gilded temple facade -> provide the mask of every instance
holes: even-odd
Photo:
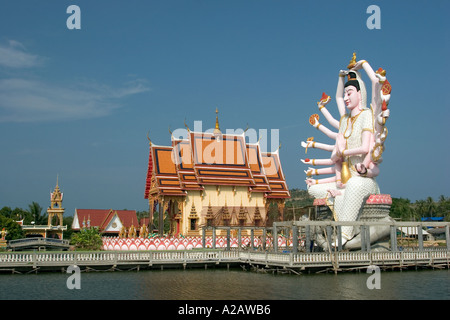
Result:
[[[172,134],[172,146],[161,146],[153,144],[149,139],[150,147],[145,196],[149,200],[150,218],[152,222],[154,214],[158,212],[160,219],[159,226],[163,226],[161,217],[168,216],[170,221],[170,235],[200,236],[204,226],[258,226],[262,227],[271,224],[271,220],[283,220],[284,202],[290,195],[282,170],[278,150],[274,152],[262,152],[259,143],[246,143],[245,134],[221,134],[217,116],[214,132],[193,132],[187,127],[187,138],[175,139]],[[276,210],[276,219],[269,217],[268,210]],[[164,231],[160,227],[158,232]]]
[[[50,192],[50,207],[47,208],[48,220],[47,225],[37,225],[32,222],[34,224],[28,225],[23,225],[22,221],[18,222],[21,226],[25,233],[25,237],[35,237],[50,238],[63,239],[63,231],[67,230],[67,226],[63,226],[63,217],[65,209],[63,207],[63,195],[58,184],[58,176],[57,178],[56,185],[53,191],[54,192]]]

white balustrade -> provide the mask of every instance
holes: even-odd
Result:
[[[410,251],[392,252],[342,252],[322,253],[277,253],[242,251],[193,251],[153,251],[131,252],[116,251],[94,252],[66,252],[62,253],[50,252],[20,253],[0,253],[0,267],[5,267],[17,265],[32,264],[37,266],[54,265],[60,264],[66,266],[72,263],[77,264],[101,265],[116,264],[172,262],[174,263],[187,262],[225,261],[260,262],[271,264],[297,266],[318,266],[331,265],[333,260],[339,264],[348,266],[353,265],[381,264],[392,265],[396,264],[435,263],[447,263],[450,259],[450,252],[445,250]]]

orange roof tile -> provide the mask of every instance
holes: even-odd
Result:
[[[258,144],[246,144],[244,135],[234,135],[222,134],[219,140],[211,133],[201,133],[189,131],[188,139],[172,139],[172,147],[151,145],[150,151],[145,194],[146,199],[151,194],[185,196],[187,190],[202,190],[204,185],[236,185],[249,187],[251,192],[264,192],[267,198],[289,198],[290,194],[281,167],[278,152],[262,153]],[[151,189],[152,178],[155,182],[154,189]]]
[[[267,193],[267,198],[290,198],[290,193],[286,183],[284,175],[282,170],[278,152],[278,149],[276,152],[266,153],[261,153],[262,157],[262,161],[264,166],[265,172],[268,179],[271,191],[268,195]]]

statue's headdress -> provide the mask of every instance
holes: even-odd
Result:
[[[360,85],[356,75],[356,73],[351,71],[350,73],[349,71],[347,78],[348,76],[348,81],[345,83],[344,88],[349,86],[353,86],[356,87],[357,90],[360,91]]]
[[[344,88],[351,85],[357,88],[358,92],[359,90],[361,94],[361,105],[362,109],[366,109],[367,107],[367,95],[365,85],[361,78],[361,76],[359,72],[355,70],[351,70],[352,67],[353,68],[356,64],[356,53],[354,53],[352,59],[349,64],[348,67],[350,70],[348,74],[348,81],[345,83]]]

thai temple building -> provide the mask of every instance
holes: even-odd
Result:
[[[258,143],[246,143],[245,134],[225,134],[220,131],[216,108],[216,124],[213,132],[194,132],[187,127],[187,138],[175,138],[172,133],[171,146],[156,145],[149,140],[150,148],[145,193],[145,198],[149,200],[150,222],[157,211],[162,226],[162,216],[168,216],[170,223],[170,235],[201,236],[203,227],[231,226],[250,227],[263,227],[272,223],[269,218],[269,210],[276,210],[276,220],[283,220],[284,200],[291,197],[283,173],[279,156],[279,149],[274,152],[264,152]],[[162,227],[158,230],[162,234]]]
[[[65,209],[64,209],[62,204],[63,200],[63,192],[61,192],[58,182],[58,176],[57,178],[56,185],[53,191],[54,192],[50,192],[50,206],[47,210],[48,216],[48,220],[47,225],[38,225],[34,224],[30,225],[23,225],[22,221],[18,221],[25,233],[25,237],[37,237],[50,238],[63,239],[63,231],[67,230],[67,226],[63,226],[63,217]]]
[[[98,229],[103,236],[118,236],[122,238],[141,236],[145,237],[148,233],[147,225],[145,224],[149,221],[146,220],[139,223],[135,210],[124,210],[102,209],[75,209],[74,217],[72,225],[72,230],[79,231],[84,228],[89,228],[94,227]]]

